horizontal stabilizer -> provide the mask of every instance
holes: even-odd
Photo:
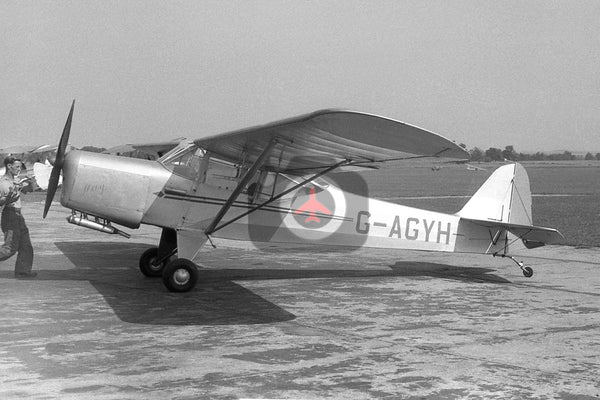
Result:
[[[545,245],[560,245],[565,243],[566,239],[558,230],[550,228],[527,225],[490,221],[487,221],[475,219],[461,218],[461,220],[467,221],[476,225],[482,226],[492,230],[505,230],[516,236],[517,238],[522,239],[526,247],[531,248],[539,247]]]

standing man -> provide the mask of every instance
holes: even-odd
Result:
[[[14,272],[16,278],[32,278],[36,276],[37,272],[32,272],[33,252],[28,229],[21,213],[21,202],[20,198],[21,194],[32,190],[28,182],[23,183],[18,181],[18,177],[22,167],[22,162],[11,155],[3,160],[6,168],[6,172],[4,176],[0,177],[0,206],[4,207],[2,211],[0,223],[2,231],[4,234],[4,243],[0,248],[0,261],[6,260],[18,252]]]

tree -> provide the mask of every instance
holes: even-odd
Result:
[[[585,160],[594,160],[595,158],[593,154],[589,152],[585,155]]]
[[[470,160],[473,161],[481,161],[483,158],[483,151],[477,147],[474,147],[470,152]]]
[[[504,148],[506,149],[502,151],[502,155],[503,159],[511,160],[515,161],[517,157],[513,145],[509,145]]]
[[[489,149],[485,151],[485,158],[486,160],[495,161],[501,161],[503,158],[502,154],[502,150],[498,148],[489,148]]]
[[[99,147],[91,146],[85,146],[81,148],[81,150],[91,152],[100,153],[107,149]]]

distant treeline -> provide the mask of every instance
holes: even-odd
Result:
[[[106,148],[101,147],[89,146],[85,146],[80,149],[80,150],[85,151],[100,153],[106,150]]]
[[[562,153],[551,153],[537,152],[533,154],[529,153],[516,152],[513,145],[508,145],[504,150],[491,147],[484,151],[477,147],[469,150],[470,158],[471,161],[480,161],[485,162],[509,160],[514,161],[541,161],[548,160],[552,161],[559,160],[600,160],[600,153],[594,154],[590,152],[584,155],[576,155],[569,151],[565,151]],[[460,145],[466,149],[466,145],[462,144]]]

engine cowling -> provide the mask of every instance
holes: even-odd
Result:
[[[147,207],[154,198],[156,192],[161,190],[171,173],[158,163],[153,161],[129,158],[104,154],[72,150],[66,154],[63,170],[63,186],[61,198],[61,205],[79,211],[97,216],[130,228],[138,228],[141,222]]]

